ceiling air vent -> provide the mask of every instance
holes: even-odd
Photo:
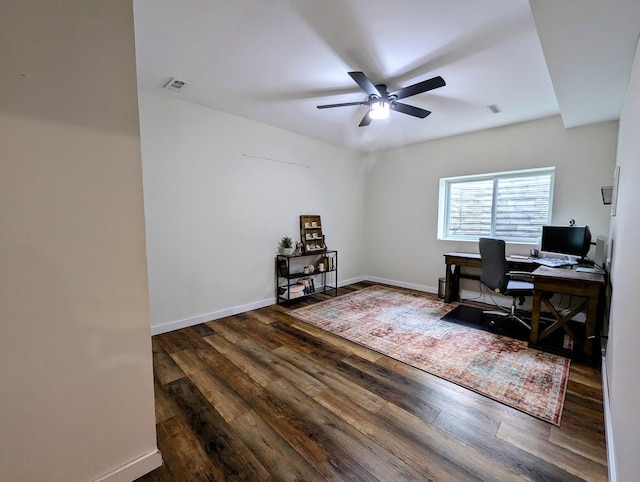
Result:
[[[488,105],[487,108],[493,112],[495,114],[500,113],[501,111],[501,110],[497,104],[491,104],[493,105]]]
[[[174,77],[164,86],[164,88],[175,92],[180,92],[185,88],[188,83],[184,81]]]

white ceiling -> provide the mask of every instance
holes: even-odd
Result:
[[[640,30],[640,0],[530,0],[500,0],[295,0],[134,0],[139,88],[160,89],[174,76],[189,83],[179,94],[163,89],[163,93],[351,149],[367,152],[561,114],[567,127],[618,118]],[[357,127],[367,108],[362,106],[317,110],[316,105],[366,100],[366,95],[348,75],[348,71],[363,71],[375,83],[387,83],[389,92],[438,75],[447,81],[444,87],[404,99],[405,103],[433,111],[429,117],[420,119],[395,112],[385,121],[374,121],[369,127]],[[503,112],[494,115],[486,106],[496,103]]]

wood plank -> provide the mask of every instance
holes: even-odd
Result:
[[[356,462],[366,470],[365,478],[369,479],[371,475],[379,480],[418,480],[423,476],[397,457],[389,453],[376,443],[301,391],[292,389],[282,379],[268,386],[267,389],[284,401],[300,416],[315,422],[321,428],[328,439],[345,453],[349,454]]]
[[[156,377],[154,384],[155,408],[155,416],[156,424],[159,424],[167,420],[176,416],[179,412],[179,411],[171,397],[167,396],[166,392],[162,388],[160,383]]]
[[[154,337],[160,347],[164,349],[166,353],[170,355],[176,352],[188,349],[203,348],[207,345],[191,326],[189,327],[168,333],[161,334]]]
[[[573,414],[591,425],[597,430],[604,429],[604,419],[602,410],[598,409],[594,409],[591,403],[584,403],[584,401],[578,401],[573,397],[568,397],[565,401],[565,407]]]
[[[202,323],[200,324],[194,325],[190,327],[189,328],[190,331],[197,336],[201,338],[215,334],[215,333],[206,323]]]
[[[172,394],[182,411],[182,415],[214,466],[222,471],[222,480],[229,478],[251,481],[260,480],[270,480],[271,476],[251,452],[246,450],[243,442],[214,408],[210,405],[192,382],[185,377],[166,385],[168,392]]]
[[[242,398],[219,379],[210,371],[204,361],[192,350],[185,350],[172,354],[173,357],[176,362],[196,386],[209,403],[227,422],[229,422],[241,416],[251,409]]]
[[[375,351],[336,335],[304,322],[300,321],[297,323],[293,323],[292,326],[317,338],[327,342],[334,346],[339,347],[350,353],[373,362],[377,361],[382,355]]]
[[[152,338],[153,364],[154,377],[161,383],[165,384],[185,376],[185,375],[175,363],[161,345],[159,337]]]
[[[389,402],[370,391],[327,369],[322,365],[307,357],[287,347],[282,346],[273,352],[293,365],[313,376],[334,392],[348,398],[363,408],[373,413],[377,412],[381,408]]]
[[[276,380],[280,376],[271,369],[262,365],[238,349],[235,345],[219,335],[215,335],[206,337],[205,341],[219,352],[223,354],[233,363],[258,383],[259,385],[264,386]]]
[[[603,442],[597,442],[585,437],[581,436],[581,434],[564,427],[552,427],[551,430],[549,441],[568,450],[573,453],[578,454],[604,466],[608,465],[607,464],[606,444]]]
[[[266,325],[270,324],[275,320],[269,308],[260,308],[262,309],[253,310],[245,314],[253,319],[257,320]]]
[[[512,445],[497,437],[476,428],[443,410],[435,421],[434,425],[493,459],[534,480],[556,480],[566,482],[576,481],[580,479],[548,461],[545,457],[526,450],[521,447]],[[518,429],[516,430],[527,438],[536,438]]]
[[[309,333],[299,329],[289,323],[296,318],[286,316],[286,322],[279,320],[273,322],[271,326],[276,330],[276,335],[282,345],[295,347],[297,351],[308,353],[312,353],[316,356],[324,357],[328,361],[342,360],[351,355],[351,351],[335,344],[317,337]]]
[[[603,412],[603,406],[602,395],[599,400],[589,395],[585,396],[583,391],[576,392],[576,385],[571,386],[573,387],[567,389],[565,400],[577,406],[583,407],[588,409],[592,412],[602,414]]]
[[[228,324],[229,320],[228,319],[221,319],[207,322],[207,326],[211,328],[213,332],[218,334],[226,339],[233,344],[237,343],[246,337],[245,333],[229,328]]]
[[[441,410],[448,407],[452,409],[458,405],[459,411],[471,412],[477,423],[482,425],[484,429],[490,432],[497,430],[499,421],[475,409],[443,396],[435,383],[431,380],[424,384],[418,383],[412,379],[378,364],[373,364],[354,355],[345,360],[345,364],[354,369],[358,370],[360,381],[366,386],[372,386],[371,390],[380,396],[424,420],[433,421]]]
[[[354,383],[366,388],[382,398],[399,403],[412,403],[415,410],[420,410],[424,418],[428,417],[430,412],[432,419],[437,415],[437,411],[425,401],[424,392],[408,398],[406,393],[402,393],[397,381],[393,382],[386,377],[375,377],[345,361],[354,359],[354,355],[344,350],[339,350],[334,346],[328,346],[326,342],[291,327],[274,321],[273,326],[289,335],[289,339],[285,343],[299,353],[311,356],[318,360],[321,364],[332,369],[348,380]],[[368,362],[355,356],[356,359]]]
[[[497,435],[497,437],[507,442],[512,446],[517,447],[554,465],[579,478],[595,482],[608,480],[608,476],[607,467],[572,452],[563,447],[548,443],[548,441],[542,440],[521,431],[507,423],[503,423]]]
[[[339,480],[360,474],[362,469],[346,454],[327,443],[323,434],[318,428],[314,421],[299,417],[281,400],[266,390],[253,378],[243,370],[238,369],[234,374],[225,377],[226,384],[240,395],[267,424],[321,474],[331,480]],[[209,357],[203,357],[216,364],[217,373],[223,373],[220,369],[223,363],[220,359],[220,353],[208,353]],[[236,345],[229,344],[228,349],[225,354],[235,358],[231,352]]]
[[[441,457],[430,448],[417,444],[406,437],[395,427],[387,424],[381,419],[372,414],[361,410],[359,406],[344,398],[327,391],[315,396],[315,400],[371,439],[392,454],[420,473],[428,480],[448,480],[463,481],[480,480],[446,458]]]
[[[381,410],[378,415],[389,424],[399,429],[417,443],[429,447],[434,451],[482,480],[513,481],[524,481],[529,479],[473,447],[468,445],[433,425],[424,421],[395,405],[390,403]]]
[[[245,352],[250,354],[259,363],[267,365],[282,378],[286,380],[293,386],[312,396],[316,393],[319,393],[327,389],[327,386],[316,378],[280,357],[263,347],[252,341],[247,339],[238,344]]]
[[[602,391],[602,381],[600,369],[594,367],[590,365],[580,364],[576,364],[575,368],[570,375],[570,380],[592,388],[597,390]]]
[[[231,422],[232,426],[243,440],[247,446],[267,469],[274,478],[279,481],[310,481],[320,479],[321,475],[317,470],[295,451],[293,447],[284,440],[259,416],[252,410],[239,417]]]
[[[204,481],[223,480],[224,472],[214,465],[187,424],[179,417],[173,417],[157,425],[157,431],[158,447],[162,454],[164,472],[170,476],[173,481],[181,480],[184,474],[188,474],[191,481]]]
[[[568,428],[576,433],[580,432],[587,438],[596,442],[604,442],[605,438],[604,419],[603,414],[598,415],[594,412],[584,407],[566,400],[562,417],[561,426]]]

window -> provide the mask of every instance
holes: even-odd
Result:
[[[476,241],[483,236],[501,238],[511,242],[536,243],[540,235],[542,226],[550,223],[552,208],[552,198],[555,168],[538,169],[446,178],[440,179],[440,191],[438,225],[438,239]]]

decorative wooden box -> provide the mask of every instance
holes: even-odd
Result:
[[[301,241],[303,244],[304,253],[320,252],[326,250],[325,239],[322,229],[321,219],[319,215],[300,215],[300,227]]]

